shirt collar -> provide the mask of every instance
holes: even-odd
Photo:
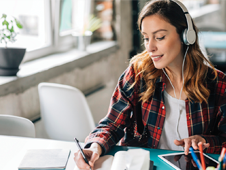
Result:
[[[160,84],[158,83],[162,84],[163,90],[166,88],[166,79],[167,79],[166,75],[162,72],[162,75],[156,79],[156,84]]]

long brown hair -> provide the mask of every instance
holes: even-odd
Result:
[[[201,102],[205,101],[206,103],[210,93],[206,86],[205,81],[207,76],[208,68],[212,66],[215,76],[214,80],[217,76],[217,73],[214,67],[206,57],[202,53],[199,46],[198,42],[198,38],[196,38],[196,42],[192,45],[190,45],[186,58],[184,68],[184,85],[183,90],[189,100],[193,100],[196,102]],[[180,6],[179,6],[174,2],[170,0],[154,0],[156,1],[151,1],[146,4],[142,10],[139,16],[138,21],[138,25],[141,32],[141,25],[144,18],[151,15],[158,15],[164,19],[176,28],[178,34],[182,35],[183,30],[187,28],[187,23],[186,18]],[[139,54],[133,57],[130,62],[131,62],[134,68],[136,75],[134,86],[140,79],[138,75],[142,75],[146,83],[146,90],[140,94],[142,103],[143,102],[147,101],[153,94],[155,90],[155,85],[156,79],[162,75],[162,69],[156,69],[151,58],[150,58],[149,54],[146,50]],[[198,37],[198,30],[194,23],[192,19],[193,25],[193,29],[194,27],[196,33],[196,37]],[[185,44],[183,49],[187,49]]]

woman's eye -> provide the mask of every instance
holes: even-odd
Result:
[[[162,40],[166,37],[164,35],[163,37],[157,38],[155,39]]]
[[[149,38],[143,38],[143,41],[149,41]]]

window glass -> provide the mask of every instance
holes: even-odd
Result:
[[[1,17],[3,13],[7,15],[16,17],[22,24],[23,25],[23,29],[19,30],[15,30],[19,33],[16,37],[17,41],[13,43],[8,43],[9,48],[10,47],[23,47],[27,49],[27,51],[30,51],[36,49],[45,47],[51,45],[51,36],[50,32],[51,28],[50,13],[50,1],[48,0],[1,0],[0,3],[0,13]],[[0,46],[4,46],[4,44],[0,44]]]
[[[59,32],[60,36],[64,36],[73,33],[78,34],[81,32],[82,32],[85,22],[86,18],[87,20],[90,13],[90,9],[91,1],[89,0],[61,0],[60,5],[60,9],[61,13],[60,14],[60,30]]]
[[[61,0],[61,16],[60,29],[60,33],[64,32],[65,31],[71,30],[72,28],[72,0]]]

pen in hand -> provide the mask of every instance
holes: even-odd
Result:
[[[90,170],[91,170],[91,166],[89,164],[87,159],[83,151],[82,150],[81,146],[79,145],[79,141],[75,138],[74,137],[75,143],[76,141],[77,146],[79,149],[82,155],[84,160],[90,167]]]

